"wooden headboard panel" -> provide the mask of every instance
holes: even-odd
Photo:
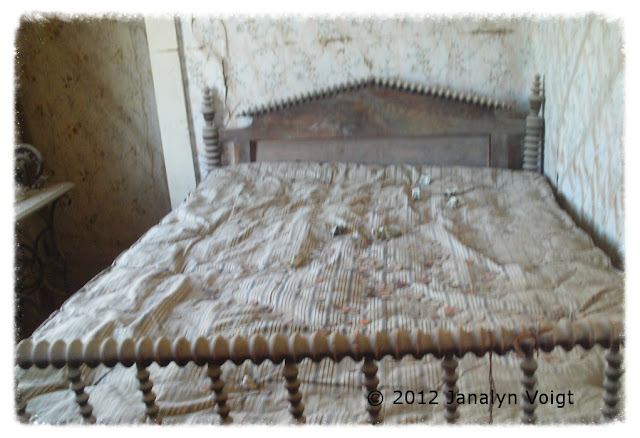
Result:
[[[482,166],[519,169],[523,167],[523,158],[534,159],[537,169],[538,157],[525,152],[525,127],[540,126],[538,134],[527,133],[527,141],[539,149],[542,122],[530,122],[529,117],[538,118],[541,98],[538,75],[530,102],[538,103],[534,113],[534,104],[525,124],[525,114],[518,114],[501,102],[477,96],[459,94],[451,90],[430,88],[404,82],[369,79],[336,87],[245,111],[240,115],[252,117],[252,124],[245,128],[217,130],[213,123],[213,108],[210,91],[205,89],[203,112],[207,123],[204,134],[207,147],[206,158],[211,166],[220,165],[221,144],[227,144],[232,155],[229,160],[232,164],[256,161],[334,161],[388,164],[406,163],[417,164]]]

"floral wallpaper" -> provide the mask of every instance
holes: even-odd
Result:
[[[623,153],[624,126],[624,79],[623,28],[621,22],[594,15],[571,17],[366,17],[302,17],[182,16],[178,19],[185,75],[185,88],[198,151],[200,172],[204,174],[201,103],[202,87],[214,87],[218,123],[233,128],[250,122],[238,116],[242,109],[369,75],[398,78],[499,98],[524,111],[533,75],[541,72],[547,85],[545,174],[558,192],[559,201],[620,267],[624,260]],[[83,275],[85,282],[162,217],[170,208],[144,23],[142,19],[129,17],[75,18],[56,17],[24,18],[16,32],[16,100],[19,140],[32,143],[42,150],[54,181],[74,181],[71,206],[58,211],[57,223],[63,247],[71,266],[91,266]]]
[[[526,21],[526,31],[531,37],[531,60],[545,76],[546,99],[545,174],[557,189],[559,201],[570,213],[579,225],[590,233],[597,244],[608,252],[616,266],[622,266],[624,259],[624,125],[625,113],[623,31],[622,22],[595,15],[580,18],[564,19],[550,18]]]
[[[535,71],[520,62],[528,48],[522,44],[520,18],[493,20],[479,18],[320,18],[304,17],[262,18],[232,17],[182,17],[180,21],[188,95],[192,108],[200,108],[202,88],[208,86],[214,89],[218,113],[218,122],[228,127],[237,127],[248,121],[236,117],[242,110],[252,106],[338,84],[350,80],[372,76],[403,79],[436,86],[446,86],[462,92],[480,93],[513,103],[523,109],[526,105],[526,93]],[[202,155],[203,145],[200,133],[204,124],[202,116],[196,109],[192,114],[198,149]],[[204,175],[203,158],[200,158],[201,171]]]
[[[303,17],[182,16],[179,21],[186,76],[186,92],[191,108],[200,108],[202,87],[214,87],[218,124],[235,128],[248,122],[237,115],[248,107],[371,75],[396,78],[486,95],[506,101],[524,111],[527,107],[527,98],[534,74],[541,73],[547,81],[545,173],[558,192],[559,201],[572,215],[579,225],[590,232],[597,244],[607,251],[618,267],[624,259],[623,166],[624,64],[621,23],[596,15],[571,17],[402,17],[378,18],[356,17],[325,18]],[[194,110],[192,116],[201,174],[205,174],[201,133],[204,123],[200,111]]]
[[[71,206],[56,209],[56,227],[63,251],[67,257],[73,285],[80,286],[103,268],[169,211],[170,207],[144,22],[140,19],[119,17],[87,18],[56,16],[24,16],[16,32],[16,75],[17,139],[35,145],[42,152],[51,181],[70,181],[76,184],[70,194]]]

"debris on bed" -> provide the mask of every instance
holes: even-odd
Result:
[[[419,178],[418,185],[420,187],[424,187],[428,186],[431,182],[431,180],[430,176],[424,175],[423,175]]]
[[[553,356],[549,354],[543,353],[540,357],[547,362],[548,362],[555,365],[562,363],[563,361],[559,358],[555,356]]]
[[[289,266],[294,269],[298,268],[303,265],[306,259],[306,257],[301,253],[297,253],[289,262]]]
[[[459,201],[457,197],[455,196],[451,196],[447,202],[447,204],[446,204],[449,209],[455,209],[459,207]]]
[[[482,274],[483,280],[488,281],[494,280],[497,276],[497,274],[489,271],[487,271]]]
[[[375,298],[378,296],[376,292],[376,288],[372,286],[367,286],[365,290],[365,297],[370,298]]]
[[[258,384],[248,375],[244,375],[241,384],[240,382],[240,387],[246,390],[255,390],[259,388]]]
[[[374,227],[372,230],[372,237],[376,240],[388,240],[392,238],[400,236],[402,234],[401,231],[395,228],[387,226],[380,227]]]
[[[421,194],[420,187],[414,187],[412,189],[411,198],[414,202],[415,201],[421,200]]]
[[[451,188],[449,188],[445,190],[445,193],[444,193],[446,197],[450,197],[454,196],[458,194],[458,189],[455,187]]]
[[[331,235],[335,237],[338,236],[346,234],[348,230],[347,227],[340,225],[335,225],[331,227]]]
[[[369,196],[363,196],[361,197],[356,199],[350,202],[349,203],[350,206],[354,206],[358,204],[368,200],[369,198]]]
[[[203,293],[208,297],[211,299],[216,299],[219,294],[219,290],[217,288],[215,291],[210,289],[206,287],[203,288]]]

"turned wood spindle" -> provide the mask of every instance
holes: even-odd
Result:
[[[537,378],[535,374],[537,367],[537,362],[534,355],[533,341],[525,340],[519,343],[524,355],[520,362],[520,367],[523,373],[521,379],[522,389],[520,402],[522,407],[521,422],[524,424],[535,424],[537,417],[535,410],[538,402],[534,399],[537,385]]]
[[[216,411],[220,417],[222,424],[228,424],[233,422],[233,418],[229,415],[230,407],[226,404],[228,396],[225,390],[225,382],[221,379],[222,369],[220,365],[213,362],[209,362],[207,368],[207,374],[210,379],[210,388],[215,394]]]
[[[299,390],[300,384],[298,377],[298,369],[294,361],[286,359],[284,365],[283,372],[283,376],[285,380],[285,387],[288,391],[289,411],[297,423],[305,423],[307,418],[303,415],[305,406],[302,400],[302,394]]]
[[[540,93],[540,76],[536,74],[532,88],[532,93],[529,98],[529,102],[530,106],[529,113],[526,118],[524,147],[523,156],[523,170],[537,172],[539,172],[539,160],[543,123],[543,119],[539,115],[543,99]]]
[[[85,385],[79,368],[68,366],[67,378],[70,383],[70,388],[76,393],[75,400],[79,407],[80,412],[84,419],[84,422],[92,424],[96,422],[96,418],[93,415],[93,408],[89,401],[89,394],[85,392]]]
[[[22,390],[18,389],[18,382],[19,381],[15,380],[15,401],[16,413],[17,417],[20,422],[24,423],[28,422],[30,416],[26,410],[26,402],[24,401],[23,392]]]
[[[620,345],[616,341],[610,348],[605,357],[607,362],[605,370],[605,377],[604,384],[605,392],[603,398],[604,406],[602,410],[602,414],[604,421],[612,421],[619,413],[619,409],[618,405],[619,399],[619,392],[621,385],[620,379],[622,375],[622,357],[620,353]]]
[[[162,419],[159,413],[159,406],[155,403],[156,399],[156,395],[153,390],[153,381],[149,379],[150,373],[143,365],[137,364],[137,373],[136,375],[139,382],[139,388],[143,395],[143,401],[146,406],[146,414],[149,419],[156,424],[162,424]]]
[[[205,121],[205,125],[203,129],[203,137],[205,145],[205,162],[207,171],[211,171],[215,168],[221,166],[221,157],[222,149],[219,140],[219,132],[214,120],[215,113],[212,94],[210,88],[206,87],[203,94],[203,100],[202,111]]]
[[[457,370],[458,362],[452,354],[446,354],[441,363],[442,371],[443,371],[442,378],[444,383],[443,390],[446,397],[446,402],[444,415],[447,422],[451,424],[455,423],[459,417],[459,412],[457,412],[458,403],[457,402],[457,396],[459,389],[457,385],[458,375]]]
[[[378,367],[375,361],[371,358],[365,358],[361,370],[364,375],[364,380],[363,385],[365,392],[366,403],[365,407],[369,414],[369,422],[372,424],[378,424],[383,421],[380,413],[382,406],[382,399],[378,396],[379,391],[378,390],[379,378],[377,377]]]

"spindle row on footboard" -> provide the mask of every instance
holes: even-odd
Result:
[[[139,385],[148,418],[159,425],[162,421],[147,367],[154,362],[163,367],[173,362],[182,367],[191,361],[200,366],[206,365],[211,389],[215,395],[216,410],[223,424],[232,422],[224,382],[221,378],[221,367],[227,360],[239,365],[248,359],[257,365],[268,359],[275,364],[284,362],[282,374],[288,394],[289,410],[294,420],[299,423],[305,423],[303,396],[298,378],[298,363],[305,358],[317,362],[325,358],[338,362],[346,357],[363,362],[361,370],[365,400],[363,404],[373,425],[382,422],[381,407],[374,402],[379,382],[377,361],[388,355],[398,360],[409,354],[419,360],[429,354],[442,359],[442,377],[448,401],[444,414],[447,422],[455,423],[458,417],[456,401],[457,387],[457,359],[469,352],[481,357],[490,352],[503,356],[512,351],[521,356],[522,384],[522,423],[536,423],[536,403],[530,403],[524,392],[534,390],[537,384],[535,351],[539,349],[548,352],[559,346],[568,351],[578,344],[587,350],[598,344],[607,349],[602,415],[605,422],[618,416],[618,408],[622,359],[619,351],[623,338],[621,323],[605,319],[573,322],[564,319],[552,328],[510,330],[502,328],[494,330],[477,329],[472,331],[440,329],[431,334],[416,330],[411,332],[397,331],[390,333],[378,332],[372,335],[356,334],[350,337],[337,333],[328,335],[318,332],[304,336],[295,333],[289,337],[278,335],[265,338],[257,334],[248,339],[239,335],[229,340],[219,336],[209,340],[201,337],[192,342],[182,337],[173,341],[161,337],[155,342],[148,338],[118,342],[111,338],[84,344],[77,339],[67,344],[62,339],[53,343],[24,340],[17,347],[17,364],[23,368],[69,367],[67,376],[85,422],[92,423],[96,421],[79,369],[84,364],[93,369],[101,364],[111,368],[120,363],[126,367],[136,366]],[[24,403],[16,390],[18,416],[23,420],[29,419]]]

